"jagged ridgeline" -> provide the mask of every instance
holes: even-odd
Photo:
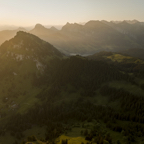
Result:
[[[75,23],[73,24],[67,23],[67,24],[63,26],[61,30],[48,29],[43,26],[39,24],[36,25],[35,28],[30,31],[29,32],[36,35],[42,39],[43,39],[49,42],[55,46],[61,51],[66,54],[76,54],[78,53],[84,55],[93,54],[97,52],[104,51],[114,51],[112,52],[124,51],[130,49],[135,49],[140,48],[142,49],[144,45],[143,40],[143,33],[144,27],[143,23],[137,22],[131,24],[125,21],[118,23],[103,21],[89,21],[83,25]]]

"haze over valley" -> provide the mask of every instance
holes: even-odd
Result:
[[[75,23],[73,24],[68,23],[61,28],[61,30],[60,30],[53,26],[51,28],[47,28],[40,24],[36,24],[34,28],[33,28],[29,31],[23,28],[19,28],[15,30],[6,30],[0,31],[0,36],[1,38],[0,43],[2,43],[6,40],[8,40],[16,35],[17,31],[26,31],[35,35],[46,41],[51,43],[53,45],[63,53],[67,55],[74,55],[78,54],[83,55],[88,55],[93,54],[97,52],[104,51],[123,52],[127,54],[131,54],[128,52],[131,48],[134,52],[137,48],[138,52],[137,51],[138,55],[133,55],[139,57],[139,51],[143,53],[143,49],[142,51],[144,45],[143,41],[144,33],[143,31],[144,27],[144,23],[136,20],[128,21],[118,21],[120,22],[113,21],[109,22],[104,20],[102,21],[95,20],[84,23],[83,25]],[[141,59],[143,57],[141,56],[140,56]]]

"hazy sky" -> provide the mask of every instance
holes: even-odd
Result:
[[[59,25],[64,24],[67,22],[73,23],[76,22],[86,22],[90,20],[109,20],[107,21],[114,20],[131,20],[136,19],[140,21],[144,21],[144,0],[0,0],[0,25],[5,25],[3,24],[12,25],[27,26],[31,25],[35,25],[36,23],[40,23],[44,25],[52,25],[50,24]]]

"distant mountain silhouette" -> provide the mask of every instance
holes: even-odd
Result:
[[[49,29],[53,31],[58,31],[58,29],[53,26]]]
[[[72,24],[68,23],[62,27],[62,29],[56,31],[52,29],[48,29],[43,27],[44,26],[36,25],[35,28],[29,33],[31,33],[38,36],[43,39],[51,43],[56,47],[62,52],[68,54],[90,54],[101,51],[120,51],[132,48],[142,48],[144,44],[141,39],[140,39],[136,37],[142,36],[142,31],[137,30],[137,26],[139,29],[143,30],[143,25],[139,22],[138,21],[132,22],[135,24],[130,24],[126,21],[121,22],[117,23],[104,21],[90,21],[85,24],[86,25],[81,25],[76,23]]]
[[[82,29],[82,25],[76,23],[72,24],[68,23],[62,27],[62,31],[65,32],[77,32],[81,30]]]
[[[143,49],[144,47],[144,23],[136,20],[113,21],[109,22],[104,20],[100,21],[94,21],[94,20],[86,23],[82,25],[81,24],[73,23],[75,24],[67,23],[67,24],[63,26],[61,30],[56,29],[55,27],[47,28],[40,24],[36,24],[34,28],[30,31],[29,32],[52,44],[62,52],[69,55],[70,54],[79,54],[84,55],[93,54],[97,52],[104,51],[111,51],[115,52],[124,51],[131,49],[138,49],[136,48]],[[18,29],[14,31],[1,31],[0,34],[0,44],[16,35],[16,32],[20,29]]]
[[[40,36],[52,34],[50,33],[54,32],[50,29],[46,28],[42,25],[40,24],[36,24],[34,28],[34,29],[31,30],[30,33],[35,34]]]

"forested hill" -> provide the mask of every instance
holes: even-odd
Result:
[[[143,106],[144,100],[144,60],[112,52],[103,52],[87,57],[76,56],[66,57],[50,44],[31,34],[23,32],[19,32],[14,38],[2,44],[0,48],[0,76],[1,80],[0,95],[0,143],[15,144],[20,143],[24,144],[31,143],[40,143],[44,144],[49,143],[56,143],[60,144],[69,143],[72,141],[76,141],[76,143],[91,143],[103,144],[107,143],[111,144],[118,143],[135,143],[143,142],[144,132],[144,115],[143,117],[144,110]]]
[[[29,141],[45,143],[47,141],[56,143],[56,139],[62,135],[70,136],[72,131],[76,129],[72,126],[78,124],[78,130],[87,131],[87,132],[76,134],[88,142],[102,143],[107,142],[109,143],[122,142],[136,143],[140,141],[143,136],[144,120],[143,116],[144,88],[143,74],[144,70],[140,68],[143,64],[143,60],[139,63],[135,63],[136,59],[127,57],[135,67],[139,67],[138,71],[131,71],[131,67],[124,68],[124,64],[128,64],[128,61],[125,61],[125,56],[121,55],[121,61],[112,60],[116,57],[116,53],[101,53],[98,59],[88,59],[87,57],[75,56],[62,59],[58,58],[51,59],[46,65],[43,74],[33,76],[33,88],[39,89],[36,94],[34,99],[36,99],[34,106],[24,111],[16,109],[12,112],[12,116],[8,113],[3,115],[1,128],[1,138],[6,137],[10,133],[13,141],[19,142],[23,140],[23,144]],[[7,100],[3,103],[8,104],[10,100]],[[91,125],[90,127],[86,127],[87,123]],[[39,132],[33,132],[36,128]],[[118,137],[114,137],[116,133]],[[35,135],[34,137],[30,137],[31,135]],[[64,142],[66,139],[63,139],[63,144]],[[7,119],[8,115],[10,119]]]

